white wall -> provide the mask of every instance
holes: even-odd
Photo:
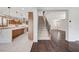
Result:
[[[66,25],[65,21],[66,17],[66,11],[49,11],[45,13],[45,15],[47,19],[51,26],[51,29],[55,29],[66,30],[65,26],[62,25]],[[64,22],[64,23],[63,24],[63,22]]]
[[[0,29],[0,43],[11,43],[12,41],[12,30],[10,29]]]
[[[64,11],[47,11],[45,14],[48,18],[52,20],[61,19],[65,19],[66,18],[65,15],[66,17],[66,12]]]
[[[67,31],[68,27],[67,20],[65,19],[62,19],[58,20],[54,20],[50,23],[53,23],[51,25],[51,29],[57,29],[65,31]]]
[[[69,23],[69,30],[68,34],[69,38],[68,36],[68,41],[74,41],[78,40],[79,42],[79,29],[78,24],[79,26],[79,19],[78,21],[79,17],[79,8],[78,7],[72,8],[70,8],[66,7],[68,8],[64,7],[53,7],[51,8],[41,8],[41,10],[68,10],[68,13],[69,17],[68,15],[69,19],[67,20],[71,20],[71,23]]]
[[[33,12],[35,12],[33,14],[34,18],[33,25],[33,32],[34,30],[33,38],[34,40],[32,41],[37,42],[38,40],[38,15],[36,7]]]
[[[78,28],[79,22],[79,8],[71,8],[69,12],[69,20],[71,20],[71,23],[69,23],[69,41],[74,41],[78,40],[79,42],[79,26]]]

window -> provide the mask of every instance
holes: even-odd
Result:
[[[0,17],[0,25],[2,25],[2,17]]]
[[[5,18],[3,18],[3,25],[7,25],[7,19]]]

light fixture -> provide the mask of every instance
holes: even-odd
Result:
[[[8,7],[9,11],[9,17],[10,15],[10,11],[11,7]]]
[[[43,17],[45,13],[45,12],[44,10],[43,13]]]

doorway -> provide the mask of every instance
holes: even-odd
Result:
[[[48,22],[50,25],[51,31],[50,29],[51,33],[51,38],[53,44],[54,42],[53,46],[54,44],[54,48],[56,48],[56,51],[67,51],[68,49],[68,11],[66,10],[52,10],[50,11],[46,11],[45,16],[46,17]]]
[[[48,10],[50,11],[46,11],[45,15],[48,21],[51,26],[51,29],[54,30],[60,30],[65,32],[65,40],[68,40],[68,10],[50,10],[52,11]]]

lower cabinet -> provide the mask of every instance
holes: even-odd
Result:
[[[17,30],[13,30],[12,33],[12,39],[15,40],[13,39],[23,34],[24,33],[24,29],[15,29]]]

